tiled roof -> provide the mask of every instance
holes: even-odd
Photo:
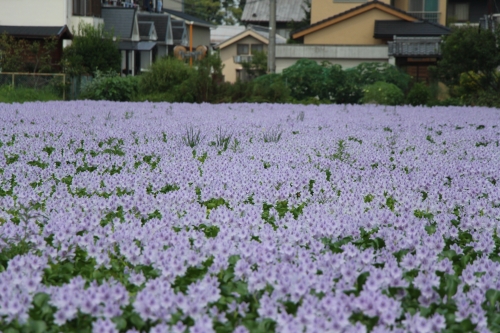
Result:
[[[450,29],[444,26],[426,21],[409,22],[402,20],[377,20],[375,23],[374,38],[391,38],[395,35],[399,36],[414,37],[426,37],[447,35],[451,33]]]
[[[46,38],[50,37],[55,36],[59,38],[64,38],[71,39],[72,35],[69,31],[68,27],[66,25],[62,26],[0,26],[0,34],[6,33],[10,35],[15,37],[34,38]]]
[[[139,35],[142,37],[151,37],[151,35],[153,32],[155,28],[154,22],[150,21],[140,21],[138,22],[139,28]]]
[[[169,15],[164,14],[160,14],[148,13],[147,14],[139,13],[138,16],[138,20],[141,22],[146,21],[150,21],[154,22],[154,24],[158,38],[159,43],[160,42],[165,42],[167,41],[167,37],[168,25]]]
[[[132,36],[135,17],[136,13],[136,9],[127,8],[123,7],[102,7],[102,17],[104,21],[104,27],[106,31],[114,33],[114,36],[120,37],[122,39],[130,39]]]
[[[277,0],[277,5],[276,18],[277,22],[289,22],[294,21],[298,22],[303,20],[305,17],[304,4],[304,0]],[[251,0],[246,3],[242,15],[241,21],[250,23],[253,22],[269,22],[269,18],[270,0]]]

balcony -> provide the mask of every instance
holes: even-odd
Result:
[[[389,52],[389,56],[400,57],[439,57],[441,54],[441,50],[440,46],[441,42],[441,37],[396,37],[393,42],[388,42]]]
[[[422,20],[424,20],[435,23],[439,23],[441,13],[440,12],[426,11],[408,11],[408,13]]]
[[[235,55],[237,56],[233,56],[233,59],[234,63],[239,64],[243,63],[244,62],[251,62],[252,60],[252,55]]]

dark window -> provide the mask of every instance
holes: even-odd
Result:
[[[101,0],[73,0],[73,15],[78,16],[86,16],[101,17]]]
[[[249,45],[247,44],[237,44],[237,55],[248,55],[249,53]]]

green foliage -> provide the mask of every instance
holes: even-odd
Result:
[[[363,86],[371,85],[377,82],[384,82],[393,84],[403,91],[406,91],[411,80],[411,77],[406,73],[394,66],[388,63],[368,62],[364,62],[353,68],[347,69],[346,71],[352,78],[356,84]]]
[[[194,69],[185,64],[183,61],[170,57],[165,57],[159,59],[152,64],[149,71],[141,75],[141,81],[140,79],[139,89],[142,94],[152,94],[172,92],[189,77],[193,75]]]
[[[27,39],[17,39],[5,33],[0,35],[0,71],[7,72],[26,72],[33,73],[52,72],[52,54],[58,44],[55,38],[45,38],[42,42],[38,41],[29,42]]]
[[[445,37],[442,47],[442,58],[439,63],[437,69],[437,73],[440,79],[445,83],[449,85],[459,85],[461,76],[465,73],[471,81],[478,85],[483,91],[492,90],[498,92],[500,88],[497,69],[500,65],[500,44],[498,43],[500,36],[500,27],[496,32],[469,26],[455,28],[451,34]]]
[[[362,100],[363,103],[372,103],[384,105],[399,105],[403,104],[404,100],[404,95],[400,88],[393,84],[384,82],[377,82],[373,84],[368,86],[364,90],[365,94]]]
[[[117,42],[113,40],[112,34],[105,31],[104,26],[100,25],[95,28],[91,24],[81,23],[79,25],[77,31],[73,31],[74,38],[72,44],[64,49],[62,62],[65,72],[71,75],[93,74],[98,70],[102,72],[119,72],[121,67],[121,53],[118,48]]]
[[[287,28],[289,28],[292,34],[295,31],[308,27],[311,23],[311,0],[303,0],[302,9],[304,13],[304,17],[301,21],[295,22],[297,21],[292,21],[287,24]],[[291,38],[291,35],[290,37],[287,41],[287,43],[291,44],[298,43],[303,43],[303,36],[301,39],[295,40]],[[289,36],[285,36],[283,37],[287,37]]]
[[[339,65],[332,65],[326,62],[320,65],[316,61],[308,59],[301,59],[293,65],[283,70],[283,78],[291,90],[291,96],[298,100],[304,100],[310,98],[315,98],[335,103],[357,103],[361,97],[361,90],[355,83],[350,76],[345,73]]]
[[[35,89],[19,87],[13,88],[9,85],[0,86],[0,103],[18,103],[40,101],[46,101],[59,100],[62,98],[49,87],[40,89]]]
[[[252,55],[251,61],[247,62],[242,62],[242,66],[250,78],[251,79],[261,76],[266,74],[267,70],[267,53],[263,52],[253,52]]]
[[[261,76],[253,80],[251,84],[249,84],[250,96],[250,102],[284,103],[287,102],[289,98],[290,94],[290,90],[285,84],[283,80],[281,75],[273,73]]]
[[[416,106],[421,105],[427,105],[429,102],[431,98],[431,93],[429,87],[423,83],[419,82],[415,83],[409,92],[406,98],[406,103],[410,105]]]
[[[117,74],[112,72],[107,73],[103,73],[100,71],[96,71],[94,79],[84,87],[79,97],[81,99],[99,100],[120,101],[128,101],[133,100],[138,91],[138,78],[130,76],[125,77],[121,77]]]
[[[246,1],[224,0],[184,0],[183,2],[184,10],[186,13],[197,17],[213,24],[218,25],[222,24],[225,25],[233,25],[239,23]]]

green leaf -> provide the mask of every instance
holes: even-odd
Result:
[[[28,321],[28,326],[30,330],[30,332],[35,333],[43,333],[47,331],[47,326],[45,322],[40,320],[34,320],[30,318]]]

